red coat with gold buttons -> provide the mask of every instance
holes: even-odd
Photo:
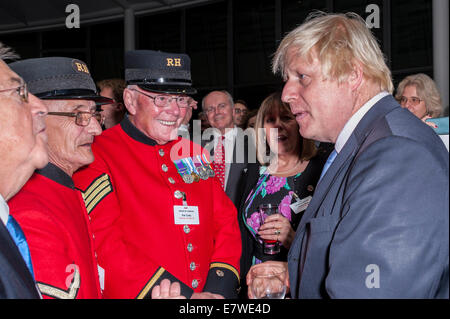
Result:
[[[145,298],[150,296],[152,287],[165,278],[181,282],[182,294],[188,297],[194,292],[206,291],[221,294],[229,298],[237,297],[239,278],[239,261],[241,253],[240,231],[238,226],[236,209],[221,187],[217,178],[210,178],[189,184],[185,183],[177,171],[173,161],[201,153],[201,147],[184,138],[160,145],[139,131],[126,117],[122,122],[97,137],[92,147],[95,157],[94,163],[76,173],[73,180],[82,192],[96,238],[96,249],[100,264],[105,270],[105,285],[104,296],[108,298]],[[174,206],[183,204],[183,192],[188,206],[198,207],[199,225],[175,224]]]
[[[99,282],[98,271],[90,225],[81,194],[74,187],[72,179],[59,168],[50,163],[46,167],[36,172],[20,191],[8,202],[10,212],[20,225],[24,232],[30,251],[36,281],[43,298],[74,299],[91,299],[102,298]]]

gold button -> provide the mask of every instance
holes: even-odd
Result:
[[[188,234],[190,231],[190,229],[188,225],[184,225],[183,229],[186,234]]]
[[[221,270],[216,270],[216,272],[217,276],[222,277],[224,277],[224,272]]]
[[[161,166],[163,171],[166,172],[168,171],[168,168],[166,164],[162,164],[162,166]]]
[[[171,177],[169,177],[168,180],[171,184],[174,184],[175,182],[173,178]]]
[[[165,154],[163,149],[159,149],[159,154],[162,158]]]
[[[187,246],[187,248],[188,252],[192,252],[193,250],[193,246],[190,242]]]
[[[197,268],[196,267],[195,262],[191,262],[190,265],[190,270],[193,271]]]
[[[194,288],[194,289],[198,287],[198,280],[194,279],[193,281],[192,279],[192,288]]]

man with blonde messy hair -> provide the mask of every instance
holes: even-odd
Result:
[[[393,87],[390,73],[376,40],[366,26],[363,19],[354,13],[340,14],[315,13],[283,39],[273,59],[273,72],[281,71],[285,82],[282,98],[290,107],[300,127],[300,133],[305,138],[334,143],[335,147],[325,166],[313,197],[299,225],[289,253],[288,263],[270,262],[268,266],[283,266],[289,274],[287,282],[292,298],[449,298],[449,159],[445,146],[431,128],[399,105],[392,95]],[[249,275],[246,282],[250,285],[254,279]],[[264,267],[264,263],[253,267]]]

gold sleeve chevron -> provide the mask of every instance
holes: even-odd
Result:
[[[69,288],[65,290],[46,284],[37,281],[37,285],[41,293],[48,296],[58,299],[76,299],[77,294],[79,290],[80,284],[80,274],[78,270],[79,269],[75,269],[74,276],[71,284]]]
[[[81,191],[85,203],[86,209],[88,214],[92,213],[91,212],[101,200],[114,190],[113,189],[110,178],[108,174],[104,173],[98,177],[89,185],[85,191]]]

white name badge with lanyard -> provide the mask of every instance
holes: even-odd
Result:
[[[174,220],[176,225],[199,225],[199,219],[198,206],[181,206],[175,205],[174,208]]]
[[[308,206],[312,198],[312,196],[304,197],[306,198],[301,199],[294,193],[296,200],[294,203],[290,205],[290,207],[295,214],[297,214],[305,210]]]

